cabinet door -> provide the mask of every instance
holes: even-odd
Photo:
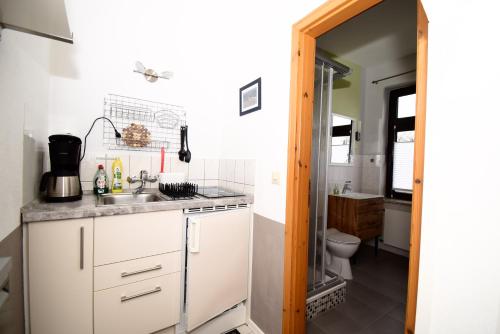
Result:
[[[248,275],[250,216],[249,208],[216,213],[195,215],[189,217],[188,232],[187,284],[186,288],[187,294],[187,330],[190,331],[246,299],[248,290]]]
[[[93,218],[80,219],[30,223],[28,227],[28,264],[30,316],[31,334],[92,334],[93,328],[92,312],[93,302],[92,282],[93,272]]]

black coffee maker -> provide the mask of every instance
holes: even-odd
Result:
[[[62,134],[49,136],[49,150],[51,167],[51,171],[43,174],[40,186],[40,191],[45,193],[46,200],[50,202],[65,202],[81,200],[82,196],[82,192],[79,172],[80,168],[80,154],[82,142],[80,138],[70,135]]]

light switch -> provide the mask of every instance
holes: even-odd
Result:
[[[279,171],[273,171],[272,174],[272,184],[274,184],[279,185],[280,183],[280,175]]]

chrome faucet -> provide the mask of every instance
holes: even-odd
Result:
[[[351,181],[347,180],[349,181],[345,181],[342,191],[342,194],[346,194],[348,191],[351,192],[352,192],[351,183]]]
[[[157,181],[157,177],[149,177],[148,172],[145,170],[141,170],[140,173],[140,177],[135,176],[131,177],[127,177],[127,181],[131,184],[139,182],[141,182],[141,185],[133,190],[132,193],[137,194],[142,193],[147,182],[153,183]]]

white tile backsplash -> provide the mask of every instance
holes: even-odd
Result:
[[[217,179],[205,179],[204,182],[204,186],[207,187],[212,187],[219,186],[219,180]]]
[[[165,157],[165,163],[164,168],[167,173],[182,173],[189,182],[193,182],[201,186],[218,186],[228,188],[234,191],[249,193],[253,193],[255,181],[255,160],[233,159],[192,159],[189,164],[182,162],[175,156],[170,155]],[[156,176],[160,171],[160,152],[155,152],[148,154],[122,154],[125,152],[114,152],[112,151],[105,155],[103,154],[97,155],[88,153],[81,165],[81,172],[82,188],[85,190],[93,190],[92,181],[98,164],[102,162],[111,183],[112,175],[111,167],[115,157],[120,157],[123,164],[123,178],[122,178],[124,190],[137,187],[134,185],[130,186],[126,180],[127,176],[139,176],[141,170],[147,170],[151,176]],[[157,184],[151,184],[147,183],[147,187],[157,188]],[[99,157],[103,158],[100,160],[96,159]]]
[[[85,181],[81,181],[82,190],[85,191],[93,191],[93,182]]]
[[[255,185],[255,173],[256,161],[254,160],[245,160],[245,176],[244,183],[250,185]]]
[[[151,160],[151,174],[153,175],[157,175],[160,173],[161,169],[161,156],[159,153],[157,154],[152,155]],[[171,162],[170,157],[165,156],[164,161],[164,172],[169,172],[171,169]]]
[[[129,162],[130,166],[129,169],[129,173],[125,175],[124,179],[126,180],[127,176],[134,177],[140,177],[140,171],[143,170],[148,171],[146,172],[151,173],[151,156],[147,155],[129,155]],[[145,188],[151,188],[152,186],[150,182],[145,182]],[[137,183],[129,186],[131,188],[136,188],[141,184]]]
[[[141,170],[145,170],[149,173],[151,173],[151,156],[135,155],[130,155],[129,158],[129,173],[125,176],[129,176],[131,177],[135,176],[139,177],[140,176],[140,172]]]
[[[227,159],[226,161],[225,159],[225,178],[222,178],[230,182],[234,182],[235,178],[236,161],[231,159]]]
[[[336,183],[341,190],[346,181],[351,181],[351,187],[353,192],[360,192],[361,188],[361,177],[362,179],[361,167],[363,163],[363,157],[355,154],[352,158],[352,164],[347,166],[331,165],[328,168],[328,192],[332,193]]]
[[[254,192],[254,186],[250,185],[246,185],[245,183],[243,192],[246,194],[253,194]]]
[[[205,160],[203,159],[192,159],[190,163],[188,165],[188,177],[189,181],[198,180],[202,180],[206,177],[204,177],[205,172],[204,170]]]
[[[93,181],[94,176],[98,168],[97,168],[99,164],[102,164],[105,168],[105,160],[97,160],[97,158],[95,154],[86,154],[85,158],[84,159],[81,163],[80,170],[80,177],[82,182],[87,181]]]
[[[235,173],[234,182],[241,184],[244,184],[245,182],[245,160],[235,160]]]
[[[177,158],[176,157],[172,157],[171,162],[171,167],[170,171],[176,173],[184,173],[186,176],[187,178],[188,174],[188,163],[181,161]]]
[[[232,183],[232,184],[230,189],[236,192],[243,193],[244,191],[244,189],[245,185],[241,183],[237,183],[236,182]]]
[[[204,178],[207,180],[215,180],[219,178],[219,160],[217,159],[205,159],[204,167],[205,169],[204,174]]]
[[[219,163],[219,167],[218,179],[221,180],[227,181],[227,167],[226,160],[220,160]]]

